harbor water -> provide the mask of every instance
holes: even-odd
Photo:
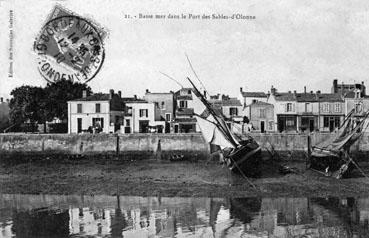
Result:
[[[147,237],[369,237],[369,198],[348,198],[326,197],[309,198],[305,197],[268,197],[218,198],[204,197],[200,198],[190,197],[159,197],[105,196],[57,195],[30,195],[0,194],[0,237]]]

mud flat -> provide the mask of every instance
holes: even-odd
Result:
[[[64,158],[56,160],[46,158],[38,160],[30,159],[25,159],[18,163],[0,162],[0,193],[7,194],[73,194],[96,195],[100,194],[113,195],[150,196],[190,196],[201,197],[205,196],[216,197],[275,196],[339,196],[369,196],[369,179],[360,175],[358,171],[354,172],[353,177],[339,180],[321,175],[310,170],[306,170],[304,162],[296,162],[290,165],[297,167],[301,173],[282,175],[278,173],[278,164],[274,162],[266,162],[263,168],[263,173],[260,178],[247,180],[238,175],[231,174],[228,169],[216,162],[212,161],[191,162],[187,161],[174,162],[157,160],[121,160]],[[361,163],[361,168],[369,175],[369,163]],[[249,182],[255,185],[256,189],[251,186]]]

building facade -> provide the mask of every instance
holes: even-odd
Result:
[[[100,93],[89,96],[84,92],[81,98],[69,101],[68,102],[68,133],[96,132],[111,133],[118,131],[123,121],[124,115],[124,105],[120,91],[115,95],[114,90],[110,90],[109,94],[104,94]]]
[[[174,133],[185,133],[198,132],[200,131],[197,126],[196,121],[197,120],[193,117],[194,113],[194,107],[192,97],[192,88],[182,88],[174,94],[176,103],[175,106],[175,119],[173,123],[174,131]]]
[[[144,100],[137,99],[135,100],[125,101],[126,108],[126,112],[125,114],[121,131],[123,133],[154,133],[152,132],[159,133],[165,133],[165,120],[161,116],[161,110],[156,103],[151,103]]]
[[[274,105],[264,102],[260,101],[256,101],[247,106],[249,114],[247,116],[249,119],[249,124],[250,128],[254,131],[263,133],[266,132],[274,132],[275,130],[274,113]]]
[[[173,131],[174,131],[174,129],[172,125],[174,120],[174,109],[175,107],[174,94],[173,92],[165,93],[153,93],[148,90],[147,89],[144,98],[148,103],[155,103],[159,109],[159,115],[161,116],[161,120],[165,121],[165,125],[164,129],[165,133],[169,133]]]

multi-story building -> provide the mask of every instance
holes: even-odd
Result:
[[[263,133],[266,132],[271,132],[275,131],[274,111],[274,107],[272,104],[261,101],[256,101],[247,106],[248,111],[247,118],[249,118],[249,123],[253,130],[259,132]],[[244,131],[246,131],[245,128]]]
[[[196,119],[193,117],[194,113],[193,103],[192,96],[192,88],[182,88],[174,94],[175,100],[176,101],[175,108],[175,119],[173,123],[174,127],[174,132],[177,133],[179,132],[184,133],[195,132],[200,130],[198,128],[197,130]]]
[[[309,131],[333,131],[339,126],[345,115],[344,101],[342,96],[337,93],[331,93],[329,94],[318,91],[315,93],[312,91],[306,93],[306,88],[303,93],[291,92],[291,91],[284,93],[277,92],[276,88],[272,88],[270,98],[269,96],[268,103],[274,104],[274,119],[277,123],[277,132],[288,131],[300,132]]]
[[[334,78],[333,83],[331,90],[331,93],[338,93],[342,95],[344,95],[347,93],[352,92],[355,90],[360,91],[361,95],[364,96],[366,95],[366,88],[363,81],[361,83],[347,84],[344,83],[338,84],[338,80]]]
[[[297,131],[297,107],[296,94],[289,92],[277,92],[277,89],[272,86],[270,95],[268,99],[268,103],[272,104],[274,107],[274,122],[277,122],[277,128],[276,128],[279,132],[286,131]]]
[[[268,94],[267,94],[263,92],[245,92],[241,86],[240,89],[240,100],[242,103],[244,108],[248,105],[249,105],[258,101],[265,102],[267,102],[268,98]]]
[[[344,119],[346,112],[345,107],[345,103],[344,99],[341,94],[337,93],[333,93],[329,94],[325,93],[320,93],[318,98],[319,108],[319,131],[327,132],[331,132],[335,130],[340,126]]]
[[[149,133],[151,132],[164,133],[165,123],[166,123],[165,119],[161,117],[161,110],[156,103],[152,102],[148,102],[142,99],[137,99],[137,97],[131,99],[127,99],[124,101],[126,106],[126,110],[123,123],[121,133]]]
[[[164,130],[166,134],[174,130],[171,126],[172,122],[174,119],[174,109],[175,107],[174,94],[173,92],[165,93],[153,93],[148,90],[147,89],[144,98],[148,103],[155,103],[159,109],[159,113],[161,117],[161,119],[165,121],[165,126]]]
[[[121,97],[121,91],[115,94],[112,88],[108,94],[99,93],[88,96],[84,90],[82,97],[74,100],[68,101],[68,133],[78,133],[92,131],[109,133],[118,131],[123,120],[124,114],[124,103]]]

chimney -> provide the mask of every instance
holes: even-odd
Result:
[[[313,94],[313,91],[310,91],[311,94]]]
[[[319,90],[315,93],[320,94],[322,92]]]
[[[114,94],[114,90],[112,89],[110,89],[109,94],[109,99],[112,99]]]
[[[134,99],[137,100],[137,95],[134,95]]]
[[[146,93],[150,93],[149,89],[146,89]]]
[[[289,95],[291,92],[292,91],[288,91]]]
[[[120,90],[118,92],[119,98],[123,97],[122,96],[122,94]]]
[[[277,90],[275,90],[277,89],[272,86],[271,89],[271,94],[274,95],[275,95]]]
[[[82,98],[86,98],[87,96],[87,90],[83,90],[82,93]]]
[[[297,94],[297,92],[298,91],[294,90],[294,94]]]
[[[241,86],[240,88],[240,92],[242,93],[243,92],[243,88]]]
[[[3,103],[3,97],[0,98],[0,103]]]

